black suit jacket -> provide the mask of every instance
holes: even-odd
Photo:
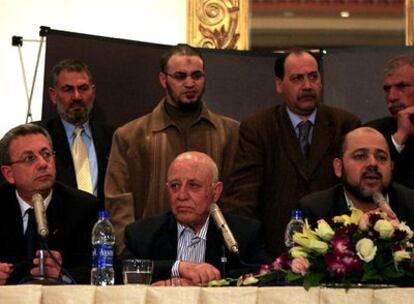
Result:
[[[123,253],[123,258],[137,258],[154,260],[154,266],[153,281],[170,278],[171,276],[171,269],[177,257],[177,223],[172,213],[167,213],[163,215],[147,218],[136,222],[127,226],[125,230],[125,243],[126,247]],[[240,216],[234,215],[226,215],[226,220],[234,235],[239,245],[239,249],[242,260],[247,263],[258,265],[272,262],[266,252],[264,246],[263,235],[260,222]],[[220,270],[224,243],[221,233],[217,228],[212,218],[210,218],[207,234],[206,250],[205,255],[205,262],[211,264]],[[239,259],[225,249],[225,254],[228,259],[227,266],[230,276],[238,276],[241,271],[250,271],[240,263]]]
[[[394,181],[406,186],[414,189],[414,136],[410,136],[406,141],[404,149],[399,153],[392,142],[391,135],[395,133],[398,127],[396,120],[392,117],[386,117],[384,118],[369,122],[365,125],[372,127],[376,129],[383,134],[387,141],[390,149],[391,157],[394,163],[393,176]]]
[[[316,223],[318,219],[331,219],[335,216],[345,214],[350,214],[350,211],[347,206],[345,198],[342,184],[339,184],[324,191],[313,193],[304,197],[299,201],[298,208],[302,209],[305,217],[313,227],[316,227]],[[390,208],[397,214],[399,221],[404,221],[412,228],[414,228],[414,191],[397,183],[393,183],[388,192]]]
[[[242,121],[240,127],[238,149],[236,153],[234,169],[230,179],[230,184],[226,185],[223,200],[223,210],[257,218],[264,224],[266,234],[268,250],[271,254],[280,255],[284,250],[284,230],[290,218],[290,212],[295,206],[300,198],[307,194],[329,188],[338,182],[333,170],[332,163],[344,134],[353,129],[360,126],[360,120],[355,116],[345,111],[331,107],[319,105],[313,130],[310,148],[309,159],[305,159],[301,151],[300,145],[285,106],[281,105],[261,111]]]
[[[91,251],[91,234],[92,228],[97,219],[98,205],[97,199],[88,193],[71,188],[59,183],[54,183],[52,199],[46,211],[49,230],[48,244],[50,249],[60,251],[63,261],[63,267],[69,271],[78,283],[90,283]],[[15,189],[13,185],[7,184],[0,187],[0,196],[2,208],[2,212],[0,216],[0,262],[14,263],[15,267],[6,284],[17,284],[25,277],[29,275],[29,266],[26,260],[26,245],[24,237],[22,219],[20,207],[16,197]]]
[[[56,178],[63,183],[72,187],[77,188],[77,184],[75,171],[70,148],[64,128],[60,118],[55,118],[45,121],[36,122],[44,127],[45,127],[51,136],[56,154],[56,169],[57,173]],[[106,171],[113,135],[115,129],[111,126],[103,125],[90,121],[90,126],[97,157],[98,169],[98,193],[97,197],[103,209],[104,199],[104,194],[103,190]]]

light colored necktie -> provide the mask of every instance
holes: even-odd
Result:
[[[312,124],[308,119],[307,121],[303,121],[298,124],[299,132],[299,140],[302,152],[306,159],[309,155],[309,135]]]
[[[82,138],[83,128],[77,127],[74,132],[75,136],[72,148],[72,154],[76,175],[77,184],[79,189],[88,192],[92,194],[93,193],[92,180],[87,150]]]

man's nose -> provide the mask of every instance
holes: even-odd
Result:
[[[399,91],[396,87],[392,86],[391,86],[386,94],[386,97],[387,101],[392,102],[394,102],[398,100],[400,95],[399,92]]]
[[[192,75],[187,75],[187,76],[184,80],[184,85],[187,87],[193,87],[195,84],[195,80],[190,76]]]
[[[182,200],[186,200],[188,197],[188,190],[186,186],[184,185],[182,185],[179,190],[178,193],[178,199]]]
[[[73,99],[80,99],[81,95],[79,90],[75,88],[73,91]]]
[[[367,161],[369,166],[376,166],[378,163],[377,159],[374,154],[370,154],[368,157]]]

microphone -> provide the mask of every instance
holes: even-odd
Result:
[[[37,224],[37,230],[38,234],[41,238],[46,239],[49,233],[49,232],[46,215],[44,207],[43,198],[40,193],[37,193],[32,196],[32,202],[34,207],[34,211]]]
[[[397,219],[397,217],[396,215],[387,202],[385,198],[381,192],[375,192],[372,197],[374,202],[375,202],[382,211],[386,213],[389,218],[393,219]]]
[[[239,255],[239,250],[237,242],[234,237],[221,211],[216,203],[212,203],[210,207],[210,214],[213,218],[215,222],[217,227],[221,230],[224,240],[225,244],[229,251],[235,254]]]

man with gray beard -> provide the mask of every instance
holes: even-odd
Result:
[[[385,137],[390,147],[391,157],[394,163],[394,169],[393,174],[394,180],[410,188],[414,188],[414,96],[414,54],[407,54],[395,57],[388,61],[384,70],[384,86],[385,98],[387,105],[392,117],[386,117],[373,121],[367,123],[366,125],[374,128],[381,132]]]
[[[84,62],[73,59],[66,59],[57,63],[52,69],[51,84],[48,90],[50,99],[57,109],[58,117],[51,119],[37,122],[47,129],[51,136],[55,148],[56,156],[56,168],[57,172],[56,179],[67,185],[86,191],[96,196],[103,207],[104,198],[103,191],[104,180],[111,144],[114,128],[106,125],[100,124],[90,119],[90,115],[95,99],[96,87],[93,82],[92,75],[88,67]],[[88,156],[85,161],[89,168],[89,186],[87,189],[80,184],[78,170],[73,160],[73,150],[77,129],[80,130],[80,136],[86,150]]]
[[[387,142],[381,132],[369,127],[361,127],[350,132],[346,135],[342,143],[341,155],[332,162],[336,177],[341,178],[342,183],[323,191],[313,193],[302,198],[299,202],[298,207],[303,210],[304,216],[314,228],[318,219],[332,219],[335,215],[350,214],[353,207],[364,212],[369,212],[379,209],[387,213],[390,218],[396,218],[407,223],[410,227],[414,227],[414,206],[412,202],[414,198],[414,190],[392,182],[392,172],[393,164]],[[379,202],[372,197],[381,193],[385,201]]]

